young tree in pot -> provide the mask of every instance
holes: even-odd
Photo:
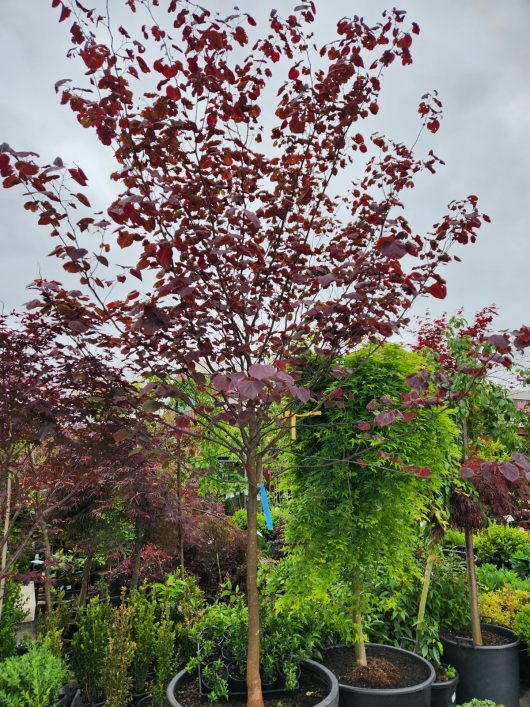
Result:
[[[80,167],[67,168],[61,158],[42,169],[30,157],[3,146],[0,167],[6,188],[21,184],[33,195],[27,206],[57,238],[54,253],[70,273],[79,273],[84,299],[54,283],[39,282],[45,307],[58,306],[81,337],[94,344],[98,329],[105,345],[115,346],[137,371],[150,378],[147,404],[152,410],[172,397],[185,401],[207,438],[221,443],[244,467],[248,485],[247,588],[249,614],[247,679],[249,706],[261,707],[256,517],[258,491],[264,466],[277,452],[279,438],[287,432],[284,413],[294,413],[309,400],[317,379],[328,372],[329,362],[367,337],[388,337],[397,331],[413,301],[423,293],[444,299],[447,287],[436,269],[450,260],[451,244],[473,242],[482,220],[475,197],[451,203],[448,213],[424,236],[416,235],[402,212],[402,194],[422,171],[434,172],[439,161],[431,150],[423,160],[408,147],[363,129],[361,124],[379,111],[382,73],[395,60],[411,64],[410,46],[419,26],[404,27],[404,13],[395,9],[371,27],[358,17],[340,20],[331,42],[315,49],[310,27],[316,13],[313,1],[300,5],[286,19],[273,10],[268,30],[259,31],[253,18],[238,11],[226,18],[182,0],[171,1],[168,21],[157,20],[157,5],[129,0],[123,5],[145,13],[145,29],[121,26],[108,34],[112,21],[76,3],[70,56],[79,56],[99,94],[94,98],[59,81],[57,87],[84,127],[94,127],[101,143],[112,150],[117,165],[112,177],[123,189],[106,212],[110,220],[77,213],[92,208],[84,190],[88,179]],[[110,233],[120,247],[141,246],[117,277],[124,298],[106,303],[114,277],[101,275],[111,249],[105,238]],[[216,391],[205,406],[166,382],[180,374]],[[440,127],[440,101],[434,96],[422,99],[419,108],[423,126],[434,134]],[[318,349],[323,365],[306,387],[298,385],[300,357]],[[259,119],[263,108],[270,112],[278,77],[281,83],[272,121]],[[352,186],[336,197],[336,176],[343,172]],[[227,439],[225,423],[239,426],[242,435]],[[62,21],[73,13],[69,3],[58,0]],[[93,240],[81,247],[84,238],[95,233],[102,245],[93,253]],[[250,42],[253,49],[243,61],[239,50]],[[109,37],[123,37],[119,47]]]
[[[475,571],[475,561],[472,539],[474,530],[480,528],[484,523],[484,506],[472,491],[468,496],[461,492],[453,496],[452,503],[452,516],[454,524],[465,530],[466,536],[466,559],[471,627],[471,631],[442,632],[442,641],[447,661],[456,666],[461,676],[457,692],[459,700],[475,697],[490,698],[503,703],[508,707],[519,707],[519,638],[510,629],[488,624],[481,624],[478,606],[478,592]],[[495,463],[488,463],[477,459],[477,468],[485,466],[489,478],[485,485],[497,495],[498,485],[503,486],[505,479],[501,472],[494,469]],[[506,498],[499,497],[502,506],[506,507]],[[471,468],[472,460],[468,460],[465,468]]]
[[[417,541],[417,524],[428,512],[429,487],[440,485],[440,477],[447,473],[447,463],[455,454],[456,429],[449,415],[427,409],[415,411],[415,426],[410,426],[404,421],[391,425],[382,424],[372,433],[374,402],[386,397],[387,401],[398,400],[410,390],[406,381],[424,365],[422,358],[393,345],[387,345],[379,352],[371,350],[370,360],[360,370],[356,363],[368,352],[362,351],[339,362],[353,372],[342,386],[352,393],[342,410],[326,410],[320,419],[308,418],[300,429],[300,440],[292,471],[293,496],[286,536],[294,545],[294,552],[298,557],[298,575],[292,584],[301,587],[301,576],[325,600],[328,586],[339,581],[349,588],[357,665],[362,669],[367,663],[362,616],[363,588],[370,585],[371,575],[382,560],[395,572],[402,570]]]
[[[455,418],[461,430],[460,439],[462,465],[459,472],[465,486],[467,479],[475,489],[475,493],[455,491],[451,503],[451,514],[456,525],[464,530],[470,601],[471,628],[474,645],[483,645],[481,632],[474,559],[473,532],[484,525],[484,505],[488,510],[489,514],[503,522],[508,515],[517,515],[518,507],[527,492],[527,481],[530,477],[530,458],[523,453],[524,443],[518,433],[520,413],[512,402],[508,400],[506,390],[490,382],[489,377],[496,372],[513,367],[513,350],[523,350],[528,344],[524,327],[518,332],[513,332],[513,338],[506,334],[491,334],[491,324],[496,313],[494,306],[480,311],[470,325],[460,312],[448,320],[444,317],[434,321],[425,320],[418,333],[417,348],[422,350],[435,370],[441,398],[454,410]],[[503,443],[508,453],[507,458],[487,458],[481,448],[481,437]],[[477,503],[477,493],[482,503]]]

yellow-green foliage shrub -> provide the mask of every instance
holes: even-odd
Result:
[[[521,590],[516,590],[506,586],[497,591],[484,593],[480,598],[479,602],[480,614],[487,622],[511,628],[513,628],[516,615],[525,607],[530,603],[530,592]]]
[[[522,642],[530,649],[530,603],[529,603],[519,611],[515,617],[514,624],[514,630],[520,637]]]

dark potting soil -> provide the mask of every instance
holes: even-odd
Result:
[[[450,682],[449,681],[453,678],[449,678],[446,674],[443,670],[438,670],[436,673],[435,682],[440,683]]]
[[[514,639],[513,637],[507,636],[496,632],[482,629],[483,646],[498,646],[513,643]],[[445,638],[458,642],[458,638],[465,638],[472,639],[472,635],[470,627],[457,631],[445,629],[440,634]]]
[[[307,707],[313,707],[319,703],[328,694],[328,690],[310,671],[302,670],[300,681],[300,690],[292,696],[284,697],[276,699],[265,699],[264,703],[266,707]],[[184,707],[198,707],[201,703],[199,684],[198,678],[195,678],[181,687],[176,691],[175,696],[178,702]],[[213,703],[207,703],[213,707],[241,707],[245,704],[245,700],[237,701],[231,700],[229,701],[220,701]]]
[[[429,674],[427,667],[417,661],[413,656],[381,647],[367,646],[367,653],[368,665],[364,667],[356,666],[355,661],[355,651],[353,647],[332,648],[325,652],[323,660],[324,665],[333,672],[341,683],[356,687],[379,689],[392,689],[408,687],[419,684],[428,678]]]

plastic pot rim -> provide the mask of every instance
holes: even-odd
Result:
[[[301,667],[311,672],[319,674],[325,679],[328,693],[316,707],[329,707],[338,703],[339,695],[339,684],[335,675],[324,665],[315,661],[309,660],[305,660],[301,662]],[[174,696],[175,686],[186,676],[191,678],[193,674],[189,673],[185,668],[176,674],[170,682],[166,690],[166,700],[170,707],[179,707],[180,703],[179,704]]]
[[[487,646],[478,646],[472,643],[471,640],[463,642],[458,641],[443,635],[443,633],[440,633],[440,637],[442,641],[460,648],[478,651],[489,650],[505,650],[519,646],[521,642],[519,636],[511,629],[498,625],[493,624],[481,623],[481,628],[484,629],[489,630],[493,629],[493,633],[500,633],[500,635],[511,635],[515,638],[511,643]]]
[[[382,648],[399,653],[405,653],[412,656],[417,660],[423,663],[429,672],[429,677],[420,683],[408,687],[398,688],[370,688],[358,687],[344,683],[339,683],[339,688],[345,690],[367,695],[384,695],[388,696],[409,694],[421,691],[432,685],[436,675],[433,665],[422,657],[411,651],[393,646],[382,644],[367,643],[366,648],[373,647]],[[351,646],[339,645],[329,647],[331,648],[351,648]]]

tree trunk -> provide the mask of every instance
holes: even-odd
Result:
[[[466,557],[468,583],[472,636],[474,645],[482,647],[483,643],[478,604],[478,591],[475,570],[473,538],[473,530],[465,528]]]
[[[83,568],[83,572],[82,576],[80,593],[79,598],[79,606],[81,607],[85,605],[87,600],[88,592],[88,587],[92,566],[94,554],[94,550],[89,550]]]
[[[247,661],[247,707],[264,707],[260,674],[260,630],[259,603],[257,583],[258,552],[257,537],[257,498],[259,479],[259,463],[257,455],[257,432],[251,428],[249,444],[247,451],[246,469],[248,484],[247,527],[246,578],[247,584],[248,628]]]
[[[177,508],[179,528],[179,543],[180,565],[181,569],[185,570],[184,551],[184,539],[183,530],[182,507],[182,474],[180,452],[180,442],[177,450],[179,455],[177,465]]]
[[[437,553],[435,548],[431,546],[426,562],[422,586],[422,591],[418,610],[416,626],[415,652],[419,651],[421,636],[424,626],[424,622],[426,607],[432,572]]]
[[[2,616],[5,590],[6,578],[4,574],[7,563],[7,553],[8,547],[7,536],[9,531],[11,507],[11,498],[12,482],[10,474],[8,470],[7,474],[6,487],[6,496],[4,518],[3,538],[4,542],[2,549],[0,567],[0,621]]]
[[[141,552],[145,535],[142,519],[137,516],[135,523],[135,542],[133,552],[133,559],[131,580],[129,589],[134,590],[138,588],[140,571],[141,557]]]
[[[472,637],[474,645],[482,646],[483,642],[478,605],[478,592],[475,569],[473,538],[473,528],[465,528],[466,561],[468,585]],[[463,463],[467,459],[469,444],[468,419],[464,418],[462,424],[463,454]]]
[[[357,577],[355,577],[353,587],[354,607],[353,618],[356,631],[355,650],[356,664],[363,667],[367,665],[367,660],[365,640],[363,627],[363,623],[361,603],[362,587]]]
[[[47,611],[51,611],[52,607],[51,592],[51,588],[48,579],[48,570],[51,566],[52,560],[52,555],[47,526],[45,521],[43,519],[40,524],[44,545],[45,552],[44,579],[44,590],[46,607]]]

